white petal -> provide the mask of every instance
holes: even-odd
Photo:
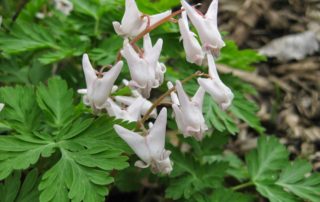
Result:
[[[149,135],[145,138],[147,139],[147,143],[149,147],[151,154],[155,159],[159,159],[164,149],[165,143],[166,126],[167,122],[167,109],[163,107],[157,118],[153,126],[150,130]]]
[[[118,89],[118,86],[117,85],[113,85],[112,90],[111,88],[111,93],[115,93]]]
[[[138,156],[138,157],[146,163],[150,163],[151,160],[150,153],[145,143],[145,138],[140,135],[125,128],[119,125],[114,125],[114,128],[117,133],[131,148]]]
[[[87,89],[78,89],[77,92],[78,93],[82,95],[88,94],[87,93]]]
[[[96,73],[90,62],[89,58],[87,54],[84,54],[82,60],[82,64],[85,77],[87,88],[91,88],[94,81],[95,80],[97,79]]]
[[[187,13],[193,25],[196,27],[198,32],[204,29],[205,29],[205,24],[203,20],[203,17],[191,6],[186,2],[184,1],[186,0],[182,0],[181,3],[186,10]]]
[[[173,103],[173,104],[180,105],[180,103],[177,95],[174,91],[170,93],[171,99]],[[172,89],[174,87],[172,83],[173,82],[168,81],[170,82],[167,82],[167,85],[168,89]]]
[[[146,168],[150,166],[150,163],[146,164],[145,162],[139,160],[137,161],[136,161],[134,165],[137,167],[142,168]]]
[[[194,33],[189,30],[188,21],[186,14],[185,10],[183,13],[182,11],[182,18],[178,20],[180,32],[183,40],[183,46],[185,50],[187,62],[194,63],[198,65],[201,65],[204,58],[204,52],[203,52],[200,44],[196,38]]]
[[[170,14],[172,13],[170,9],[169,11],[167,11],[157,14],[150,16],[150,25],[153,25],[157,22],[170,15],[172,15]]]
[[[123,65],[123,61],[119,61],[116,65],[112,67],[109,71],[104,73],[103,78],[99,78],[93,83],[92,88],[90,92],[88,92],[89,99],[92,99],[94,106],[98,109],[104,108],[103,104],[104,105],[110,95],[114,83],[121,71]]]
[[[122,104],[129,105],[131,105],[136,99],[135,97],[123,96],[116,96],[114,97],[116,101]]]
[[[139,119],[140,119],[142,109],[143,101],[144,103],[144,98],[140,97],[138,97],[127,109],[127,111],[130,117],[132,117],[132,120],[137,121]]]
[[[0,103],[0,113],[2,111],[5,105],[4,103]]]
[[[176,82],[176,88],[180,104],[182,111],[187,114],[184,114],[184,116],[193,116],[192,111],[192,106],[190,100],[188,96],[185,92],[180,81],[178,79]]]
[[[207,54],[208,66],[209,70],[209,74],[212,79],[215,79],[220,80],[217,70],[214,59],[212,55],[213,54]]]
[[[121,24],[119,22],[115,21],[112,22],[115,32],[119,35],[122,36],[126,35],[125,34],[121,28]]]
[[[173,103],[172,108],[174,112],[175,118],[179,131],[184,134],[185,128],[186,126],[184,122],[184,118],[180,108],[179,109],[178,105],[174,104]]]
[[[114,102],[111,98],[108,98],[107,102],[106,103],[106,109],[107,111],[109,116],[113,116],[117,118],[118,119],[122,119],[123,117],[123,113],[124,113],[120,106]]]
[[[212,1],[205,15],[206,18],[208,18],[212,19],[215,25],[217,25],[217,20],[218,4],[218,0],[212,0]]]
[[[202,112],[203,98],[204,100],[205,91],[201,86],[200,86],[197,91],[196,93],[191,100],[192,100],[192,101]]]

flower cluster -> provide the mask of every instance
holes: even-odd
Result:
[[[218,0],[213,0],[206,14],[202,15],[197,9],[183,0],[181,1],[182,7],[180,11],[173,13],[169,11],[150,16],[140,12],[134,0],[126,0],[125,12],[121,22],[113,22],[114,29],[118,35],[124,38],[123,47],[119,53],[127,62],[131,77],[131,81],[123,80],[124,84],[131,88],[132,96],[110,96],[118,88],[114,84],[121,71],[123,64],[121,58],[107,72],[97,71],[92,67],[87,54],[84,54],[82,62],[87,88],[78,90],[83,96],[84,103],[92,108],[95,113],[105,110],[110,116],[131,122],[136,122],[144,131],[140,133],[128,130],[119,125],[114,125],[114,129],[118,134],[132,149],[142,161],[138,161],[134,164],[142,169],[150,166],[153,173],[169,174],[172,170],[172,163],[169,157],[170,151],[164,150],[167,118],[167,109],[163,107],[158,116],[156,109],[157,103],[151,103],[148,99],[153,88],[157,88],[163,83],[166,70],[165,65],[159,61],[163,43],[163,39],[158,39],[154,46],[148,33],[158,24],[169,20],[181,12],[181,17],[178,21],[179,26],[187,61],[199,65],[208,65],[209,71],[209,78],[198,78],[199,88],[191,99],[186,93],[180,81],[176,81],[174,86],[171,82],[166,83],[169,89],[167,93],[171,95],[172,107],[178,128],[185,138],[191,136],[200,141],[208,129],[203,116],[202,107],[205,93],[210,94],[214,101],[224,110],[229,107],[233,99],[233,92],[220,80],[214,59],[219,56],[220,50],[225,44],[218,30],[217,21]],[[149,122],[149,129],[145,129],[144,123],[150,116],[157,120],[153,123]],[[200,40],[198,41],[197,36],[194,32],[190,31],[189,20],[198,32]],[[143,36],[143,48],[138,47],[134,42]]]

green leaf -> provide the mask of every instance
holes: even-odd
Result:
[[[256,183],[257,191],[264,196],[270,200],[270,202],[296,202],[297,200],[296,198],[284,190],[283,189],[282,187],[272,184],[260,183]]]
[[[290,192],[306,200],[310,201],[315,202],[319,201],[320,197],[320,177],[319,173],[310,175],[307,178],[306,175],[308,174],[312,171],[312,167],[307,161],[303,160],[297,160],[288,165],[281,173],[280,177],[276,183],[277,185],[281,186]]]
[[[252,202],[254,201],[254,197],[249,195],[247,195],[240,193],[235,192],[229,189],[222,188],[220,189],[216,189],[212,195],[209,200],[211,202],[234,202],[232,201],[241,202]]]
[[[84,14],[88,15],[92,17],[96,20],[99,20],[99,11],[98,13],[99,8],[97,4],[91,1],[92,2],[85,0],[72,0],[72,2],[75,8],[75,10]]]
[[[73,92],[68,89],[66,82],[59,78],[55,77],[56,78],[51,78],[48,82],[47,88],[44,84],[40,84],[37,90],[37,100],[40,107],[46,114],[49,121],[52,125],[58,128],[62,127],[64,125],[68,125],[73,118],[74,113],[73,100]]]
[[[0,196],[1,194],[0,202],[11,202],[15,200],[19,191],[20,185],[20,181],[21,173],[19,172],[14,172],[6,178],[2,184],[0,184]]]
[[[74,201],[104,201],[104,196],[107,195],[107,188],[105,185],[109,184],[113,181],[112,177],[108,176],[107,173],[99,169],[86,167],[78,163],[74,160],[69,152],[63,150],[62,157],[58,163],[45,173],[40,184],[39,188],[41,192],[40,199],[41,202],[48,201],[69,201],[69,198]]]
[[[253,182],[264,181],[264,180],[273,181],[278,177],[275,172],[281,170],[288,162],[288,152],[284,146],[280,144],[277,138],[268,136],[261,136],[258,141],[258,148],[250,152],[246,157],[246,161],[248,166],[248,170],[250,175]]]
[[[226,45],[221,51],[221,57],[219,57],[218,62],[219,63],[225,64],[229,66],[234,68],[246,70],[250,70],[251,71],[255,69],[255,68],[251,66],[251,64],[260,62],[266,60],[266,57],[259,54],[256,51],[248,49],[244,50],[239,50],[235,42],[231,41],[226,41]]]
[[[227,163],[220,162],[207,165],[200,165],[192,159],[179,154],[181,152],[175,151],[177,152],[173,152],[172,158],[174,162],[174,167],[173,171],[170,176],[170,183],[166,190],[166,197],[170,198],[174,200],[182,198],[186,199],[190,199],[190,197],[197,193],[200,193],[204,191],[209,188],[211,189],[221,187],[225,171],[228,167]]]
[[[38,175],[38,170],[36,169],[34,169],[30,171],[25,178],[23,184],[21,185],[18,197],[16,199],[17,202],[35,202],[39,200],[39,194],[38,185],[40,181],[40,177]]]
[[[262,127],[258,116],[256,114],[258,110],[258,106],[254,103],[248,100],[242,95],[236,92],[235,93],[235,97],[230,108],[230,111],[239,118],[244,121],[251,127],[253,128],[261,134],[263,133],[265,129]]]
[[[214,127],[216,129],[221,132],[227,130],[229,133],[234,134],[239,131],[236,125],[232,119],[226,112],[222,111],[219,107],[213,100],[209,95],[205,96],[204,105],[204,114],[205,118],[210,126]]]
[[[135,1],[137,2],[139,9],[140,9],[144,12],[148,13],[149,14],[154,14],[158,12],[161,12],[172,9],[173,8],[180,5],[180,1],[178,0],[163,0],[159,1],[145,0],[139,0]]]
[[[34,98],[35,96],[34,89],[27,87],[19,87],[14,88],[10,87],[5,87],[0,89],[0,102],[6,104],[1,114],[2,118],[7,120],[9,125],[13,128],[18,131],[29,132],[33,130],[38,128],[40,123],[40,111]]]
[[[40,26],[33,23],[23,22],[16,22],[14,28],[11,32],[10,36],[0,36],[0,45],[3,51],[10,54],[15,54],[27,51],[31,51],[46,48],[51,48],[60,49],[55,44],[54,38],[52,36],[49,31]]]
[[[14,170],[26,169],[31,165],[37,162],[40,157],[41,156],[45,157],[49,157],[54,151],[55,144],[49,140],[43,140],[31,134],[24,133],[24,135],[18,135],[0,136],[0,151],[1,155],[0,160],[0,179],[4,179]]]
[[[12,173],[9,177],[4,180],[3,184],[0,184],[0,196],[1,194],[0,202],[13,202],[11,201],[20,202],[34,202],[38,201],[39,193],[38,189],[37,188],[40,178],[38,177],[38,173],[37,169],[33,169],[28,173],[24,179],[23,183],[20,182],[21,174],[19,171]]]

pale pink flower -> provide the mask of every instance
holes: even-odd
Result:
[[[129,43],[125,44],[123,49],[121,53],[125,59],[126,58],[129,68],[132,81],[131,79],[128,86],[136,88],[146,99],[150,96],[151,89],[159,87],[163,81],[163,75],[166,70],[165,66],[158,61],[161,53],[163,42],[160,38],[153,47],[149,34],[144,36],[144,41],[143,45],[144,49],[144,52],[142,56],[137,53]]]
[[[144,102],[144,98],[140,97],[139,97],[134,100],[134,101],[124,108],[123,108],[112,100],[111,98],[108,98],[106,105],[106,109],[109,115],[109,116],[113,116],[119,119],[125,120],[130,122],[134,122],[138,121],[141,117],[142,105],[143,107]]]
[[[178,22],[181,35],[181,38],[183,42],[183,46],[186,54],[186,58],[188,62],[197,64],[197,65],[201,66],[204,59],[205,55],[205,54],[201,47],[201,46],[198,41],[195,34],[191,30],[190,32],[187,16],[185,11],[183,11],[181,15],[181,20],[180,18]]]
[[[147,28],[148,24],[151,26],[162,19],[170,15],[172,11],[167,11],[155,15],[147,16],[141,13],[138,8],[136,4],[135,0],[126,0],[125,5],[125,12],[121,22],[121,25],[119,22],[115,21],[113,23],[114,28],[117,34],[124,37],[134,37],[141,33],[143,30]]]
[[[110,94],[115,87],[113,85],[120,73],[123,65],[123,61],[120,61],[116,64],[107,72],[102,73],[102,77],[100,79],[97,75],[95,70],[92,66],[89,60],[88,54],[84,54],[83,57],[82,63],[87,87],[87,89],[82,89],[78,90],[78,93],[83,94],[84,94],[84,102],[85,104],[90,106],[95,110],[99,110],[105,108],[105,105],[108,98]]]
[[[205,124],[205,120],[203,116],[202,108],[205,91],[200,87],[194,96],[190,99],[184,90],[180,81],[176,81],[176,88],[177,94],[173,92],[171,94],[172,102],[173,102],[172,106],[177,124],[179,131],[186,137],[193,136],[198,140],[202,140],[204,132],[208,129],[207,125]],[[173,86],[171,82],[168,82],[168,88],[172,88]]]
[[[207,54],[208,63],[209,69],[209,74],[211,78],[198,78],[198,82],[201,87],[205,89],[206,92],[208,92],[218,105],[224,110],[228,108],[231,104],[234,97],[234,96],[231,90],[223,83],[219,77],[214,60],[213,56],[211,54]]]
[[[215,54],[219,53],[220,49],[225,46],[225,44],[222,38],[218,29],[217,22],[217,20],[218,0],[213,0],[208,9],[207,14],[203,15],[198,12],[191,6],[186,2],[183,0],[181,2],[187,13],[193,25],[194,25],[198,32],[200,39],[202,43],[202,47],[206,50],[214,50]]]
[[[119,125],[114,125],[114,128],[118,135],[128,144],[141,160],[135,161],[135,166],[142,168],[151,167],[151,171],[154,173],[158,173],[169,174],[172,170],[172,163],[170,160],[169,156],[171,152],[164,148],[165,144],[165,140],[167,117],[167,111],[164,107],[159,114],[154,124],[149,128],[147,136],[142,136],[138,133],[129,130]]]

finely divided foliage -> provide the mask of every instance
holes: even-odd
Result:
[[[108,192],[107,185],[113,182],[113,178],[109,173],[114,169],[120,170],[128,166],[127,158],[121,154],[127,150],[125,146],[116,135],[112,128],[114,120],[103,116],[97,119],[91,118],[84,115],[81,111],[77,111],[74,105],[73,94],[71,90],[67,88],[67,83],[59,78],[49,79],[48,86],[41,84],[36,90],[31,88],[24,87],[8,88],[2,88],[0,92],[1,100],[7,105],[1,113],[6,125],[10,128],[8,135],[1,136],[0,145],[1,156],[0,165],[1,170],[0,175],[1,179],[6,178],[14,170],[26,169],[31,166],[44,166],[47,170],[44,172],[39,185],[40,195],[40,201],[68,201],[68,198],[77,201],[102,201],[104,197]],[[23,117],[28,117],[33,110],[37,112],[33,117],[40,117],[46,124],[41,127],[32,124],[26,125],[29,119]],[[15,103],[18,99],[5,99],[8,94],[19,96],[24,98],[27,102]],[[43,161],[50,161],[51,165],[43,165]],[[14,119],[10,117],[22,117],[18,120]]]
[[[258,106],[246,98],[245,94],[256,94],[254,88],[231,75],[219,75],[216,62],[247,71],[255,69],[250,65],[266,59],[252,50],[239,50],[233,41],[224,42],[217,25],[218,0],[213,0],[206,14],[200,14],[196,7],[183,0],[140,1],[130,0],[121,1],[101,0],[94,1],[80,0],[33,0],[26,4],[17,17],[11,22],[11,13],[5,13],[4,22],[0,34],[0,78],[3,83],[13,87],[0,87],[0,202],[15,201],[27,202],[40,201],[83,201],[87,202],[105,201],[113,184],[122,192],[142,190],[141,186],[161,188],[163,197],[174,201],[218,202],[238,201],[243,202],[257,201],[263,197],[272,202],[320,201],[320,175],[312,172],[312,166],[304,159],[289,160],[289,152],[276,138],[266,134],[256,114]],[[238,122],[245,123],[259,134],[257,148],[242,156],[225,149],[230,135],[239,132]],[[81,103],[75,89],[85,79],[86,88],[76,91],[83,97]],[[137,161],[134,165],[142,169],[129,166],[129,155]],[[79,59],[81,55],[84,78],[80,74]],[[121,17],[117,8],[123,8],[125,14]],[[63,76],[49,78],[53,73]],[[164,23],[177,20],[178,24]],[[168,82],[168,91],[163,85]],[[170,11],[174,7],[181,10]],[[162,93],[157,99],[153,97]],[[141,38],[143,43],[137,43]],[[99,65],[104,67],[95,69]]]

